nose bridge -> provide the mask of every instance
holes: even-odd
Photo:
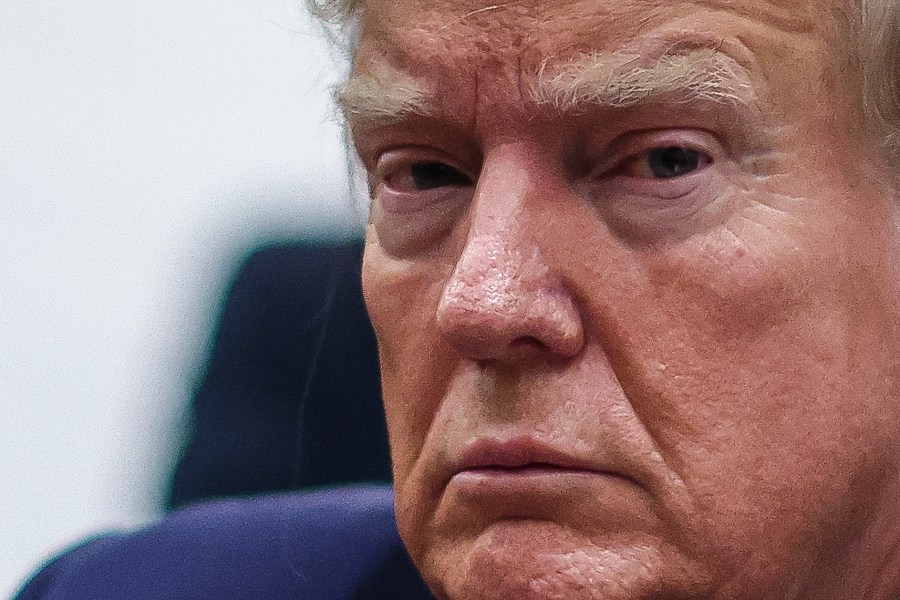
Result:
[[[540,203],[533,202],[535,194],[542,192],[532,181],[535,176],[525,160],[518,160],[512,155],[485,162],[470,212],[468,237],[443,292],[438,310],[438,324],[447,336],[465,352],[481,358],[501,358],[514,348],[529,347],[570,355],[580,348],[583,336],[576,307],[556,269],[547,262],[542,247],[546,242],[534,228],[539,222]]]
[[[447,287],[443,300],[447,307],[483,311],[500,315],[522,306],[527,288],[538,283],[538,277],[547,275],[548,267],[542,263],[537,240],[532,236],[527,223],[529,216],[528,196],[531,190],[530,172],[512,150],[485,161],[471,209],[468,237]]]

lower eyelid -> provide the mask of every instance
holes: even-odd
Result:
[[[443,204],[466,200],[463,195],[467,193],[460,188],[440,188],[428,191],[405,192],[382,186],[375,190],[375,198],[387,212],[399,214],[408,213],[414,213]]]
[[[706,178],[710,175],[709,170],[709,165],[705,165],[692,172],[669,178],[657,178],[653,177],[643,178],[629,178],[637,181],[636,185],[643,185],[661,189],[669,188],[690,187],[697,187]]]
[[[603,186],[599,193],[608,200],[600,202],[616,202],[624,197],[635,199],[640,198],[641,202],[650,205],[675,202],[683,199],[695,193],[699,188],[704,187],[711,182],[710,178],[712,174],[707,172],[708,166],[695,172],[669,179],[659,179],[644,177],[635,177],[624,175],[615,175],[596,181],[595,185]]]
[[[408,173],[399,174],[393,173],[382,178],[383,185],[388,189],[396,193],[412,193],[416,191],[412,181],[412,176]],[[407,180],[401,183],[397,181],[401,179]]]

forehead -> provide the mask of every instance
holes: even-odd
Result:
[[[716,50],[742,73],[754,96],[780,116],[809,101],[810,94],[821,96],[821,83],[848,79],[843,63],[848,55],[850,0],[623,0],[368,0],[352,81],[367,81],[365,94],[374,100],[375,113],[381,112],[383,99],[391,99],[390,114],[411,114],[407,109],[422,99],[455,122],[469,123],[484,119],[515,122],[552,113],[531,110],[525,99],[535,84],[580,63],[602,63],[612,78],[633,67],[650,68],[664,56],[684,54],[699,48]],[[415,101],[407,104],[404,94]]]
[[[724,36],[730,32],[717,29],[722,27],[767,32],[775,42],[791,43],[785,38],[810,37],[824,38],[833,30],[838,12],[849,9],[848,3],[837,0],[707,0],[680,2],[655,0],[369,0],[364,19],[363,46],[397,54],[403,48],[417,58],[450,63],[463,56],[468,59],[515,59],[525,66],[554,57],[562,58],[587,51],[621,51],[632,41],[670,37],[696,29],[710,28],[705,34]]]
[[[850,0],[617,0],[368,0],[353,73],[381,81],[376,97],[390,97],[405,89],[417,96],[419,89],[464,123],[483,118],[487,107],[493,106],[493,118],[516,121],[537,113],[519,114],[519,109],[528,110],[521,100],[535,81],[586,57],[613,65],[612,73],[627,66],[650,67],[663,55],[684,53],[694,48],[715,48],[747,74],[757,97],[777,110],[806,103],[810,94],[820,94],[819,83],[849,78],[842,62],[848,54],[845,24],[850,17]]]

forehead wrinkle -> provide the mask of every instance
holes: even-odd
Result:
[[[744,0],[704,0],[709,6],[728,11],[741,16],[764,23],[777,29],[801,34],[815,32],[822,24],[821,14],[822,6],[821,0],[813,0],[805,2],[794,0],[765,0],[762,7],[750,5]],[[828,4],[837,5],[838,3],[828,0]]]
[[[649,66],[634,66],[642,57],[617,54],[590,54],[558,67],[551,68],[547,61],[542,64],[529,86],[529,94],[534,104],[566,112],[582,112],[592,107],[628,107],[668,94],[683,94],[689,98],[728,104],[750,105],[757,99],[753,85],[745,70],[733,59],[713,48],[704,48],[681,54],[665,54]]]

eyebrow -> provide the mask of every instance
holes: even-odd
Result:
[[[400,121],[412,116],[428,116],[436,113],[436,100],[430,90],[414,79],[398,73],[393,73],[388,77],[378,77],[366,74],[356,75],[335,90],[335,98],[345,118],[350,124],[363,123],[378,125],[385,125]]]
[[[532,100],[539,106],[549,106],[561,111],[580,112],[596,107],[629,107],[667,95],[678,94],[686,100],[705,100],[718,103],[748,105],[755,101],[756,95],[749,74],[732,58],[713,48],[700,48],[684,54],[665,54],[649,66],[632,66],[640,57],[615,57],[590,55],[551,71],[543,64],[529,90]]]
[[[669,95],[675,95],[682,101],[701,100],[723,104],[750,106],[758,99],[750,76],[734,59],[714,48],[699,48],[686,53],[664,54],[649,66],[634,65],[641,59],[637,56],[591,54],[561,65],[552,65],[548,60],[542,64],[526,89],[530,100],[538,107],[548,107],[560,112],[580,113],[599,108],[625,108],[648,102]],[[413,78],[394,72],[388,78],[364,74],[354,76],[336,91],[336,99],[350,125],[388,125],[416,116],[423,117],[436,116],[440,113],[438,97],[432,90]]]

